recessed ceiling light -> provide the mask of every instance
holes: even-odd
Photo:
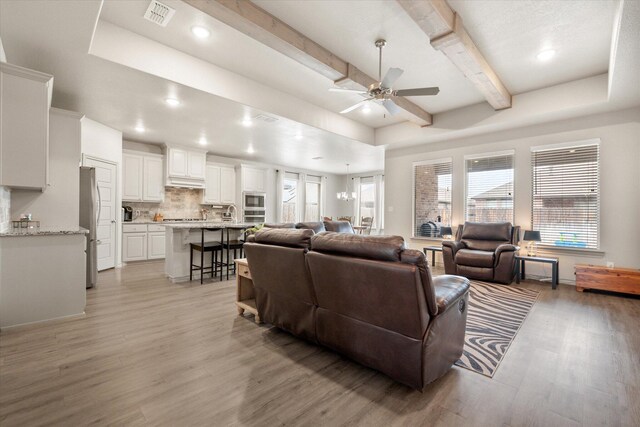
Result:
[[[244,120],[243,118],[242,125],[245,127],[249,127],[253,125],[253,121],[249,118],[245,118]]]
[[[165,101],[168,105],[172,106],[176,106],[180,105],[180,101],[178,99],[174,98],[166,98]]]
[[[191,29],[192,33],[197,37],[202,39],[207,38],[210,36],[210,32],[207,28],[200,26],[193,26]]]
[[[146,132],[144,131],[146,130],[145,127],[142,125],[138,125],[135,127],[135,131],[139,132],[140,133]]]
[[[371,111],[371,107],[367,104],[365,104],[362,108],[362,112],[365,114],[369,114]]]
[[[203,137],[202,136],[198,142],[199,144],[205,146],[203,145],[207,145],[207,141],[206,138]]]
[[[250,144],[249,147],[247,149],[247,153],[252,154],[255,152],[252,146]]]
[[[538,53],[536,57],[540,61],[547,61],[551,59],[555,54],[555,50],[551,49],[547,50],[545,50]]]

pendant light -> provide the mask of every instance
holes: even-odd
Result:
[[[339,192],[337,194],[337,199],[343,201],[351,201],[356,199],[356,192],[354,191],[350,192],[349,189],[349,164],[346,164],[347,172],[347,181],[345,189],[345,191]]]

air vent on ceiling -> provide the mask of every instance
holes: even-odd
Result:
[[[166,27],[168,23],[171,20],[176,10],[168,6],[155,0],[152,0],[149,5],[144,15],[144,18],[161,26]]]
[[[254,117],[255,120],[261,120],[266,122],[271,123],[278,121],[278,119],[274,117],[263,114],[259,114]]]

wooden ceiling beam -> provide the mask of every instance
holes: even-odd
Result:
[[[375,80],[312,40],[250,1],[246,0],[182,0],[186,3],[214,18],[317,72],[340,85],[346,87],[362,87],[367,88]],[[397,97],[395,100],[397,105],[410,113],[413,117],[413,121],[421,125],[430,125],[432,121],[431,115],[420,107],[405,98]]]
[[[494,109],[499,110],[511,107],[511,95],[479,50],[464,27],[461,17],[451,9],[445,0],[396,0],[429,38],[431,44],[435,49],[443,52],[463,73],[476,87]]]

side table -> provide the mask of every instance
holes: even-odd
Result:
[[[256,323],[262,323],[257,308],[255,300],[255,292],[249,267],[246,258],[235,260],[237,287],[237,291],[236,304],[239,315],[243,315],[245,311],[254,314]]]
[[[442,246],[426,246],[428,247],[424,247],[423,250],[424,254],[427,255],[427,251],[431,251],[432,253],[432,266],[435,266],[435,256],[436,252],[442,252]]]
[[[551,281],[552,285],[552,289],[556,289],[558,284],[558,266],[559,262],[558,258],[543,257],[519,255],[515,255],[516,263],[516,283],[520,283],[520,279],[525,279],[525,261],[534,262],[547,263],[551,264],[552,268],[552,276]]]

